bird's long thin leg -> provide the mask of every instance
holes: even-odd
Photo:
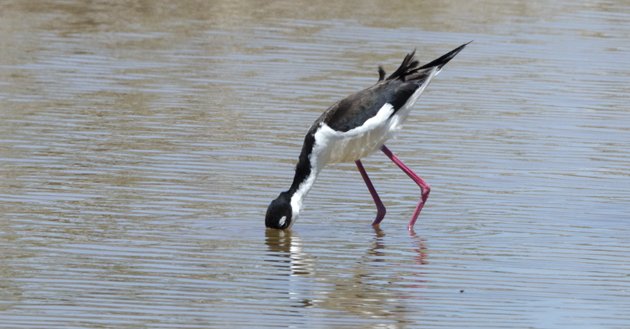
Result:
[[[430,191],[430,187],[428,183],[414,172],[401,161],[397,156],[393,154],[391,150],[384,145],[381,147],[381,151],[387,156],[404,172],[420,187],[421,191],[421,197],[417,206],[408,225],[408,229],[412,230],[415,223],[421,211],[429,196]]]
[[[375,219],[372,224],[374,226],[378,225],[383,219],[386,213],[386,209],[381,200],[371,181],[360,160],[356,160],[355,163],[362,177],[365,182],[372,197],[377,208],[377,214]]]

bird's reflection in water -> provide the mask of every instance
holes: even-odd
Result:
[[[303,251],[301,238],[296,234],[289,230],[266,229],[265,242],[269,251],[269,256],[265,260],[271,263],[279,272],[275,279],[286,280],[285,284],[280,286],[281,294],[287,296],[290,306],[300,308],[312,307],[314,303],[313,298],[312,282],[310,278],[314,273],[314,269],[315,259]]]
[[[418,299],[418,290],[427,286],[417,266],[427,264],[427,248],[424,240],[413,231],[409,233],[411,248],[395,245],[390,252],[386,244],[386,233],[381,229],[375,226],[374,235],[368,249],[353,261],[340,261],[339,247],[331,249],[335,254],[313,256],[304,250],[302,240],[293,232],[268,229],[266,233],[266,243],[277,265],[287,270],[284,275],[292,277],[289,281],[287,294],[298,301],[297,306],[315,307],[342,312],[363,318],[368,317],[373,320],[380,319],[389,327],[396,328],[405,327],[408,322],[406,315],[418,311],[409,309],[407,299]],[[407,256],[409,251],[413,253],[412,259]],[[317,252],[323,251],[318,247]]]
[[[425,242],[414,230],[408,230],[411,241],[412,246],[412,250],[415,254],[414,258],[414,262],[419,265],[428,264],[427,255],[427,250]],[[374,262],[383,261],[387,261],[387,259],[381,258],[383,255],[383,253],[378,251],[385,248],[383,240],[385,236],[385,232],[378,226],[373,226],[375,237],[371,247],[368,251],[368,255],[377,256],[379,257],[373,260]]]
[[[428,264],[427,253],[427,248],[424,240],[423,240],[413,229],[409,231],[409,235],[412,241],[413,247],[415,262],[420,265],[424,265]]]
[[[289,230],[285,230],[267,229],[265,243],[272,254],[281,258],[272,258],[271,261],[275,261],[280,263],[287,264],[290,271],[289,275],[308,275],[312,274],[315,260],[303,251],[301,238]]]
[[[346,270],[343,276],[334,276],[329,279],[335,288],[326,292],[325,297],[321,300],[322,307],[350,312],[365,317],[383,320],[383,324],[393,328],[405,327],[408,321],[407,315],[413,312],[406,301],[417,296],[417,288],[425,287],[426,283],[419,273],[417,265],[427,264],[427,251],[424,241],[417,234],[410,232],[412,248],[408,249],[399,245],[388,246],[385,232],[378,227],[374,227],[374,236],[367,251],[354,262],[351,267]],[[409,251],[414,251],[413,259],[403,256]],[[409,294],[411,289],[414,294]]]

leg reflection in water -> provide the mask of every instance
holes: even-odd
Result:
[[[351,318],[365,319],[394,328],[405,327],[408,321],[407,315],[418,311],[418,303],[423,300],[421,293],[428,285],[423,275],[424,265],[428,264],[428,254],[425,241],[413,231],[407,233],[408,237],[396,235],[389,238],[379,227],[374,227],[373,236],[366,241],[356,235],[349,239],[347,235],[339,234],[322,239],[312,238],[305,244],[296,232],[269,229],[266,234],[265,241],[268,251],[265,260],[271,262],[276,276],[274,287],[281,290],[293,307],[313,307],[331,311],[342,312]]]

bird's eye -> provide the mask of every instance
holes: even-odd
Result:
[[[279,226],[282,226],[280,227],[284,226],[287,218],[286,216],[282,216],[279,220]]]

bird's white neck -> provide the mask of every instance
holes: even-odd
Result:
[[[303,206],[303,201],[315,182],[316,179],[321,170],[326,165],[328,154],[326,148],[317,132],[307,134],[303,148],[299,158],[292,186],[289,191],[291,194],[292,224],[296,220]]]
[[[299,214],[302,209],[303,205],[303,201],[312,187],[316,179],[318,174],[318,170],[312,170],[305,180],[300,184],[298,188],[291,197],[292,219],[292,223],[297,219]]]

